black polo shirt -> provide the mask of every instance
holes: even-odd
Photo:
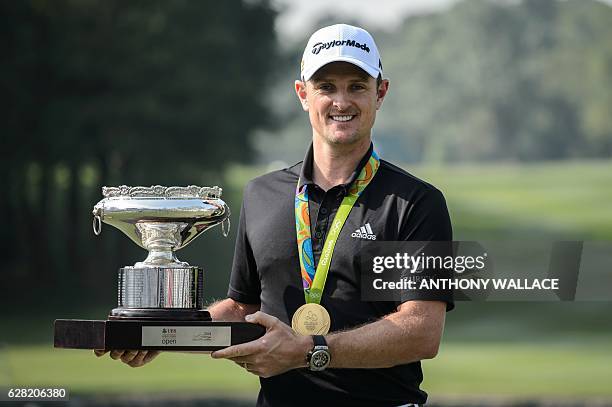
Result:
[[[267,174],[250,181],[245,188],[228,296],[238,302],[261,305],[261,311],[274,316],[289,325],[293,314],[305,302],[297,250],[294,202],[298,178],[308,186],[313,251],[317,263],[330,225],[349,186],[369,159],[372,147],[362,159],[347,184],[337,186],[325,191],[314,184],[312,173],[313,154],[311,146],[303,161],[289,168]],[[338,238],[321,301],[331,315],[331,331],[346,329],[376,320],[396,310],[398,302],[366,302],[361,300],[359,250],[366,240],[354,231],[376,234],[376,241],[452,241],[452,229],[444,197],[436,188],[382,159],[378,172],[356,202]],[[418,388],[423,378],[420,363],[416,362],[382,369],[328,369],[322,372],[312,372],[307,369],[295,369],[280,375],[262,380],[257,406],[291,406],[315,404],[325,406],[396,406],[407,403],[424,403],[428,395]],[[451,292],[415,292],[401,298],[445,301],[449,310],[453,305]]]

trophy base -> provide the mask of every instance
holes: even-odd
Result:
[[[209,352],[225,348],[229,346],[256,340],[265,334],[266,328],[260,325],[244,322],[234,322],[195,320],[162,320],[123,318],[103,320],[83,320],[59,319],[54,321],[54,347],[77,349],[133,350],[192,351]]]

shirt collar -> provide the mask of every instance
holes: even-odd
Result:
[[[314,185],[313,176],[313,145],[311,143],[304,158],[300,172],[298,190],[301,190],[304,185]],[[357,179],[362,169],[368,162],[373,150],[373,144],[370,143],[369,149],[361,159],[347,182],[347,183],[341,185],[345,193],[353,182]]]

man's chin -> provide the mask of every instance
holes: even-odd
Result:
[[[331,135],[327,137],[328,143],[336,145],[353,145],[357,144],[365,138],[354,133],[350,134],[344,134],[340,133],[340,134],[336,133]]]

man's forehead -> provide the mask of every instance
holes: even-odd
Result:
[[[333,62],[325,65],[312,75],[311,81],[319,81],[334,77],[344,77],[352,79],[367,80],[372,77],[367,72],[355,65],[347,62]]]

